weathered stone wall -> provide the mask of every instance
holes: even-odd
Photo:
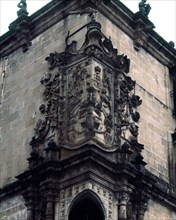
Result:
[[[0,220],[26,220],[27,218],[27,212],[26,208],[24,204],[24,200],[23,200],[22,196],[15,196],[8,199],[3,201],[4,202],[0,202]]]
[[[155,201],[151,200],[149,200],[149,203],[147,211],[146,211],[144,220],[175,220],[176,218],[176,212],[173,212],[175,211],[169,209],[163,205]]]
[[[0,74],[4,74],[3,82],[3,101],[1,105],[0,112],[1,121],[0,126],[1,135],[0,144],[0,187],[2,187],[6,184],[10,183],[15,180],[15,176],[21,173],[28,168],[27,159],[30,154],[31,148],[29,144],[34,133],[34,127],[40,115],[38,108],[43,101],[42,93],[43,91],[43,86],[39,83],[43,75],[48,69],[48,63],[44,60],[50,53],[55,51],[62,52],[65,48],[65,39],[69,30],[71,34],[78,28],[87,23],[88,16],[72,15],[69,18],[64,20],[52,27],[32,41],[32,45],[26,53],[23,53],[21,48],[8,56],[6,60],[7,64],[5,74],[2,70]],[[83,36],[77,36],[79,40]],[[4,60],[0,66],[4,66]]]
[[[139,111],[141,116],[139,124],[139,142],[143,144],[145,148],[142,154],[144,156],[144,160],[148,163],[146,167],[151,172],[169,182],[169,160],[168,162],[169,155],[172,149],[171,137],[171,133],[173,133],[175,127],[175,123],[172,116],[172,108],[173,108],[170,95],[172,88],[167,67],[164,66],[160,63],[153,57],[149,54],[142,50],[138,52],[133,48],[133,41],[126,35],[108,20],[103,16],[99,15],[98,17],[101,24],[102,22],[102,30],[106,36],[111,36],[112,41],[115,47],[118,48],[119,54],[125,54],[129,57],[131,62],[130,71],[129,75],[136,81],[136,94],[140,96],[143,101],[141,106],[139,107]]]
[[[87,16],[70,15],[69,18],[61,22],[48,30],[33,40],[32,45],[24,55],[20,49],[7,57],[8,62],[2,59],[2,69],[3,83],[3,88],[1,114],[1,132],[2,140],[1,149],[4,161],[6,161],[1,167],[1,186],[10,182],[13,177],[27,168],[27,163],[26,159],[29,155],[30,151],[29,143],[33,133],[34,126],[37,120],[38,108],[42,100],[42,87],[39,82],[42,76],[47,70],[47,64],[44,59],[51,51],[64,51],[64,40],[67,35],[69,29],[71,34],[78,28],[87,22]],[[166,67],[165,67],[144,51],[136,52],[133,47],[133,41],[104,17],[99,14],[98,18],[102,26],[103,31],[107,36],[111,36],[113,44],[118,48],[120,54],[127,54],[131,61],[131,67],[130,74],[132,79],[136,80],[136,93],[141,96],[143,103],[140,108],[141,118],[139,125],[139,141],[145,145],[145,149],[143,153],[145,161],[148,163],[147,168],[155,174],[168,181],[168,153],[171,146],[171,134],[175,128],[172,117],[171,103],[169,94],[171,90],[169,75]],[[76,40],[80,40],[84,37],[83,33],[78,36]],[[3,70],[7,62],[7,66],[4,73]]]
[[[120,54],[124,53],[129,57],[131,62],[129,75],[136,81],[136,94],[140,96],[143,101],[141,106],[138,108],[141,116],[139,124],[139,142],[144,144],[144,149],[142,154],[147,164],[146,168],[157,176],[169,182],[169,177],[170,173],[169,168],[170,161],[169,160],[170,156],[173,152],[173,148],[171,136],[175,128],[175,123],[172,115],[173,105],[170,93],[172,90],[172,84],[169,75],[168,69],[160,63],[153,57],[149,54],[142,50],[138,52],[133,48],[133,41],[126,35],[103,16],[98,15],[99,21],[103,24],[102,29],[106,36],[110,36],[115,47],[117,47]],[[175,212],[162,204],[150,199],[148,209],[145,214],[145,220],[157,220],[161,219],[166,220],[176,219],[176,212]]]
[[[23,54],[21,49],[15,52],[8,57],[8,62],[3,81],[3,101],[1,109],[1,122],[2,130],[1,134],[3,138],[1,148],[3,157],[7,163],[2,168],[1,175],[4,183],[8,180],[5,173],[8,173],[9,176],[14,176],[24,170],[24,166],[20,166],[21,162],[25,163],[25,168],[27,167],[26,160],[29,154],[30,150],[29,142],[32,135],[32,131],[37,118],[34,112],[38,112],[38,107],[41,100],[42,88],[39,82],[43,73],[47,71],[47,65],[44,58],[51,52],[56,51],[63,51],[64,47],[63,41],[67,34],[68,29],[71,33],[79,27],[86,22],[88,18],[79,19],[79,16],[71,15],[69,19],[61,22],[33,40],[32,45],[27,53]],[[170,134],[173,132],[174,126],[172,115],[171,102],[169,94],[171,90],[169,75],[166,67],[165,67],[144,51],[136,52],[133,48],[133,43],[131,39],[123,33],[109,21],[105,18],[99,15],[99,19],[103,26],[103,32],[112,37],[112,41],[119,51],[119,54],[123,53],[127,54],[131,61],[131,67],[130,74],[136,81],[136,93],[141,96],[143,103],[140,109],[141,117],[139,131],[139,141],[145,145],[144,155],[146,162],[148,162],[147,168],[159,176],[161,173],[163,178],[168,179],[168,152],[171,139]],[[11,162],[13,158],[13,163]]]
[[[72,33],[88,21],[88,15],[70,15],[68,18],[52,27],[32,41],[32,45],[26,53],[23,53],[21,48],[7,57],[7,66],[4,73],[3,80],[3,95],[0,112],[1,116],[0,131],[1,131],[0,140],[0,188],[15,180],[15,176],[21,173],[28,168],[27,159],[29,157],[31,149],[29,144],[32,136],[35,125],[40,115],[38,108],[43,101],[42,95],[43,89],[40,83],[41,78],[47,70],[48,65],[44,58],[50,53],[55,51],[61,52],[65,49],[64,40],[69,30]],[[102,24],[102,30],[106,36],[110,36],[115,47],[119,49],[119,54],[125,54],[131,59],[131,67],[129,75],[136,81],[136,94],[142,98],[143,102],[140,108],[141,119],[139,125],[139,142],[146,146],[143,152],[144,160],[148,163],[146,167],[149,171],[169,182],[169,162],[168,160],[170,149],[172,149],[171,140],[171,133],[173,133],[175,126],[172,116],[172,105],[170,95],[171,88],[168,70],[153,57],[148,54],[144,51],[136,52],[133,47],[133,41],[104,17],[99,14],[98,19]],[[13,210],[17,210],[14,219],[25,219],[25,212],[24,205],[21,205],[22,200],[11,198],[11,202],[5,201],[1,204],[1,210],[0,219],[5,219],[8,212],[9,219],[13,218]],[[174,219],[176,214],[165,207],[151,200],[145,219]],[[77,35],[77,40],[81,40],[84,35],[83,32]],[[14,209],[12,207],[20,207]]]

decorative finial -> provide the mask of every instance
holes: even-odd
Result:
[[[26,0],[20,0],[20,1],[17,6],[17,7],[21,9],[18,11],[17,12],[18,17],[22,16],[23,15],[28,15],[27,9],[27,5]]]
[[[147,2],[146,1],[148,0],[141,0],[141,1],[138,6],[139,6],[139,11],[144,15],[147,17],[151,9],[150,5],[145,3]]]

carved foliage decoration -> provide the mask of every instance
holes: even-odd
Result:
[[[140,116],[137,109],[142,103],[140,97],[134,94],[135,83],[128,75],[130,64],[130,60],[124,55],[118,55],[118,51],[113,46],[110,38],[106,38],[101,31],[101,25],[93,19],[87,26],[87,31],[84,42],[81,48],[77,50],[77,43],[75,40],[66,45],[65,51],[61,53],[51,53],[46,59],[49,64],[49,71],[45,73],[41,82],[45,88],[44,95],[45,104],[40,105],[40,112],[45,115],[43,120],[39,120],[35,129],[35,135],[32,140],[31,144],[38,143],[44,143],[45,150],[52,145],[53,148],[62,147],[72,149],[76,149],[88,143],[94,144],[107,151],[112,151],[118,149],[126,149],[132,146],[141,150],[143,146],[137,142],[138,130],[138,123]]]

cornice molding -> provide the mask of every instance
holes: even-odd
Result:
[[[64,177],[63,173],[75,172],[75,177],[78,182],[88,178],[93,179],[97,181],[102,181],[101,175],[97,174],[96,170],[102,170],[107,177],[108,178],[102,178],[106,181],[102,184],[109,186],[114,192],[114,183],[112,180],[124,175],[131,179],[129,183],[133,185],[136,184],[132,181],[136,178],[142,178],[142,183],[148,187],[148,194],[152,200],[161,202],[161,204],[166,205],[175,211],[176,207],[176,194],[173,190],[168,183],[152,174],[152,173],[145,169],[143,173],[128,164],[120,165],[122,169],[118,169],[118,164],[109,161],[105,158],[96,153],[93,148],[72,157],[71,158],[56,162],[49,161],[39,167],[34,168],[33,170],[29,170],[18,176],[17,177],[18,180],[0,189],[0,200],[4,200],[9,198],[9,196],[23,194],[25,190],[29,187],[30,183],[37,181],[39,182],[46,181],[45,177],[51,176],[55,177],[57,182],[56,186],[65,187],[68,183],[72,184],[75,183],[74,178],[74,174],[68,182],[68,180],[68,176]],[[77,180],[77,171],[81,168],[83,168],[83,164],[87,170],[89,166],[89,171],[83,173]],[[112,183],[110,185],[109,179]]]
[[[134,40],[134,47],[136,48],[136,30],[134,27],[136,24],[136,17],[140,18],[145,27],[140,34],[139,40],[138,38],[137,41],[142,43],[137,44],[137,50],[144,49],[156,59],[164,65],[170,67],[176,64],[176,50],[158,34],[152,29],[146,28],[150,22],[147,18],[139,13],[135,14],[128,9],[122,2],[113,0],[107,2],[103,1],[96,1],[92,0],[90,3],[90,8],[92,5],[96,5],[96,9],[115,24],[118,27],[127,34],[130,38]],[[34,14],[28,17],[29,31],[27,35],[31,37],[26,39],[25,36],[19,40],[17,31],[14,29],[9,31],[5,34],[0,37],[0,57],[4,57],[8,55],[23,46],[24,53],[30,45],[30,41],[69,15],[69,12],[79,9],[80,5],[80,1],[75,0],[69,1],[57,1],[53,0]],[[89,5],[87,1],[82,1],[82,7],[86,7]],[[18,19],[11,23],[14,24]]]

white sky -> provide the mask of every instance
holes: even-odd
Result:
[[[154,24],[156,26],[155,31],[159,34],[167,41],[172,41],[176,43],[176,0],[148,0],[147,3],[149,3],[152,8],[148,17]],[[0,35],[2,35],[6,32],[8,31],[8,27],[10,23],[16,19],[17,17],[16,13],[19,8],[17,8],[17,5],[20,0],[0,0]],[[46,4],[52,0],[27,0],[27,9],[30,15],[39,9]],[[121,0],[128,8],[134,12],[138,12],[138,4],[141,0]]]
[[[149,3],[151,7],[151,10],[148,16],[149,20],[154,23],[155,27],[157,28],[153,29],[167,41],[173,41],[176,45],[176,0],[147,0],[147,3]],[[134,12],[134,13],[138,11],[138,2],[139,4],[140,0],[121,0],[128,8]]]

